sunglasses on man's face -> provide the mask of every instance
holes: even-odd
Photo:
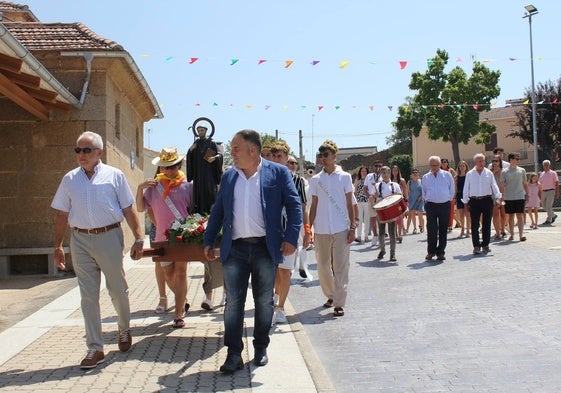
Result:
[[[295,165],[298,163],[295,161],[288,161],[287,163],[291,165]]]
[[[84,154],[88,154],[90,153],[94,150],[96,150],[99,148],[95,148],[85,147],[86,148],[75,147],[74,150],[76,154],[80,154],[82,151]]]

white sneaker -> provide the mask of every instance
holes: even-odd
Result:
[[[378,237],[376,236],[374,236],[371,241],[371,246],[374,247],[378,244]]]
[[[201,304],[201,308],[205,309],[206,310],[212,310],[213,308],[212,301],[207,298],[205,298]]]
[[[275,307],[274,316],[273,320],[275,324],[276,323],[283,324],[288,322],[286,315],[283,308],[281,307]]]

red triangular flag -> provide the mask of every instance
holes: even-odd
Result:
[[[318,111],[320,111],[325,107],[323,105],[319,105],[318,107]]]
[[[267,60],[265,59],[261,59],[258,61],[258,65],[265,63]]]
[[[189,62],[189,64],[193,64],[200,58],[196,58],[192,57]]]
[[[558,98],[556,97],[552,102],[552,104],[557,105],[558,103]]]
[[[405,69],[407,65],[407,61],[401,61],[399,62],[400,66],[400,69]]]

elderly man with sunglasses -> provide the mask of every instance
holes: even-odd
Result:
[[[99,300],[101,272],[105,275],[107,288],[117,313],[118,337],[118,346],[120,351],[125,352],[130,349],[132,341],[130,330],[130,309],[127,284],[123,267],[123,251],[124,237],[120,222],[125,218],[136,239],[130,250],[132,259],[139,259],[142,255],[144,234],[134,207],[135,200],[123,172],[116,168],[102,163],[103,143],[101,136],[93,132],[87,131],[80,135],[74,149],[79,167],[68,172],[63,178],[50,206],[57,210],[55,229],[54,259],[60,269],[65,269],[65,256],[62,246],[67,227],[71,226],[70,249],[81,295],[81,307],[85,323],[88,353],[79,366],[84,369],[94,368],[104,361],[103,342]]]

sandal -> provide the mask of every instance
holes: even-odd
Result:
[[[510,236],[509,236],[508,240],[512,241],[514,239],[512,235]]]
[[[159,303],[155,310],[156,315],[157,314],[161,314],[164,313],[167,309],[167,297],[163,296],[164,297],[159,297],[160,302]]]
[[[424,228],[422,227],[420,227],[419,230],[420,233],[423,233],[424,232]]]
[[[334,310],[334,316],[338,317],[340,316],[344,316],[344,311],[342,307],[336,307]]]
[[[187,315],[190,307],[190,304],[186,302],[184,307],[185,313],[185,315]]]
[[[520,237],[520,241],[526,241],[527,240],[525,236],[521,236],[523,237]]]
[[[174,319],[173,321],[172,328],[183,328],[185,325],[185,323],[183,319]]]
[[[412,233],[414,234],[417,234],[417,230],[415,227]]]
[[[323,305],[323,307],[328,308],[332,307],[333,305],[333,299],[328,299]]]

